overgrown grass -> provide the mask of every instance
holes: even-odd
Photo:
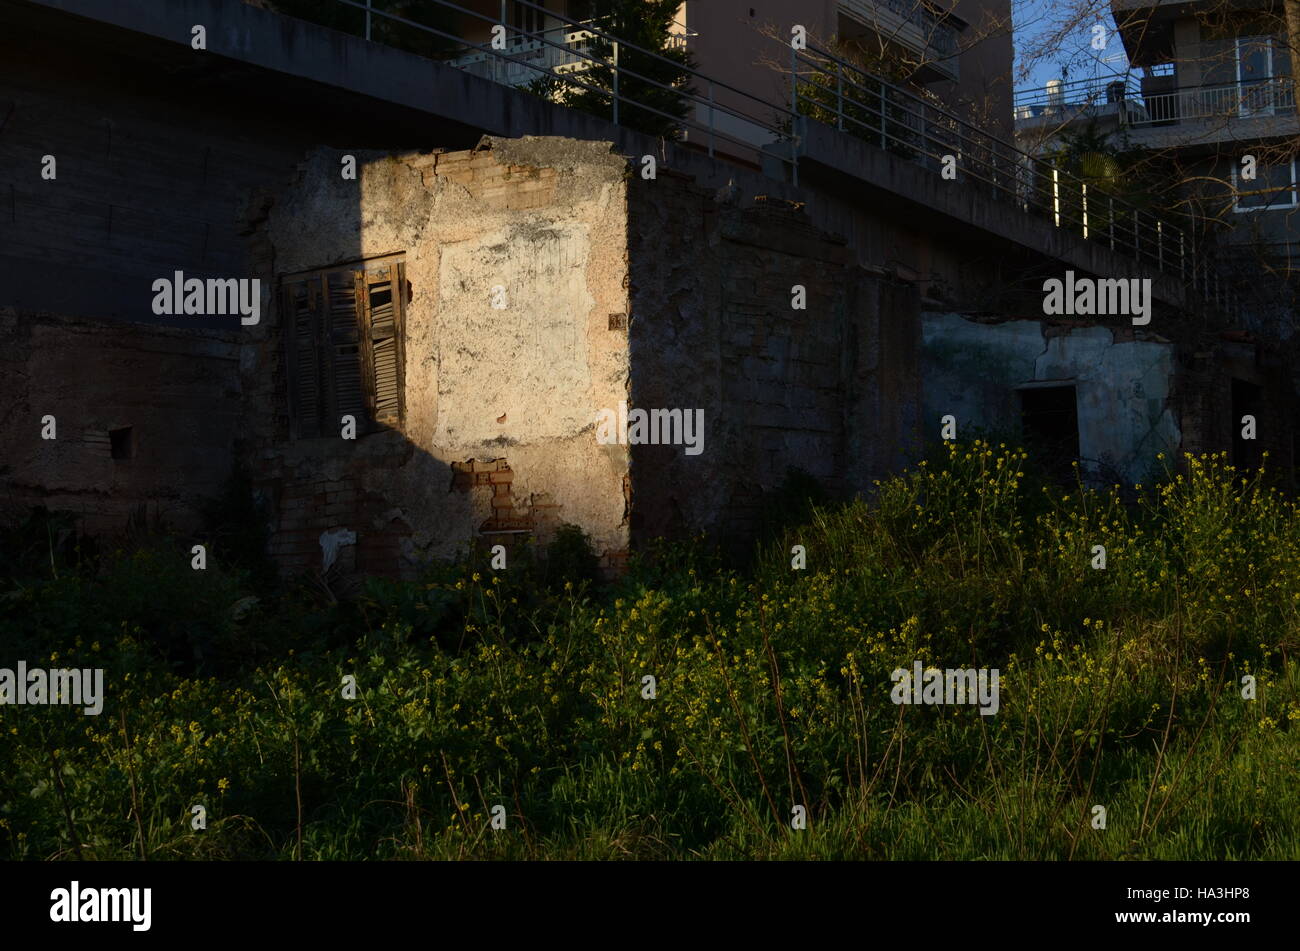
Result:
[[[482,562],[433,567],[419,583],[373,582],[358,601],[336,605],[290,585],[273,592],[214,552],[204,573],[189,569],[189,548],[178,544],[105,552],[82,564],[30,527],[12,534],[0,613],[5,665],[105,667],[107,700],[98,718],[66,707],[0,707],[0,853],[9,858],[455,858],[1294,859],[1300,856],[1300,673],[1295,662],[1300,598],[1300,521],[1293,503],[1213,457],[1195,459],[1164,484],[1104,493],[1031,484],[1022,453],[982,443],[958,447],[879,486],[873,501],[815,508],[809,521],[770,542],[744,576],[699,546],[663,549],[614,586],[598,587],[571,532],[564,541],[567,581],[527,557],[495,574]],[[992,717],[970,706],[895,706],[890,673],[917,660],[932,666],[1000,669],[1000,710]],[[807,570],[790,568],[794,544],[807,548]],[[791,829],[793,806],[807,807],[808,828]],[[207,829],[191,829],[192,806],[206,807]],[[504,806],[506,829],[489,827],[495,805]],[[1106,568],[1093,569],[1094,545],[1106,546]],[[357,697],[344,698],[344,676],[356,676]],[[1242,698],[1245,677],[1255,677],[1255,699]],[[1095,806],[1105,807],[1106,828],[1094,828]]]

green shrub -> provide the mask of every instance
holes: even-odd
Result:
[[[594,586],[594,554],[578,529],[562,530],[544,563],[522,548],[502,572],[478,555],[429,569],[417,582],[371,581],[354,604],[311,605],[288,587],[231,613],[252,591],[247,575],[215,564],[198,583],[178,545],[108,552],[93,566],[29,558],[0,593],[0,626],[12,651],[32,664],[105,667],[105,712],[92,718],[63,707],[0,707],[0,855],[10,858],[619,858],[1294,859],[1300,852],[1300,810],[1293,780],[1300,674],[1294,659],[1300,628],[1300,527],[1293,502],[1214,457],[1192,458],[1160,485],[1101,492],[1035,482],[1022,452],[981,442],[943,447],[940,456],[880,484],[872,502],[810,506],[807,521],[789,528],[742,574],[697,540],[642,555],[618,583]],[[1001,704],[995,717],[966,706],[894,706],[890,672],[912,665],[998,668]],[[1093,803],[1108,805],[1107,835],[1086,835]],[[208,831],[190,834],[192,804],[208,807]],[[809,830],[790,834],[792,805],[807,806]],[[506,832],[487,832],[493,805],[507,809]],[[807,548],[807,569],[790,567],[790,542]],[[6,546],[39,551],[39,539],[8,535]],[[1095,544],[1106,546],[1106,568],[1091,567]],[[1242,698],[1243,677],[1254,677],[1254,700]]]

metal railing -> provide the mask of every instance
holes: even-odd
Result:
[[[531,45],[526,51],[507,42],[504,49],[495,49],[490,41],[467,46],[464,37],[375,8],[357,0],[332,0],[337,4],[366,12],[367,33],[371,31],[371,17],[380,18],[452,42],[457,48],[445,64],[474,70],[479,52],[500,62],[507,71],[512,66],[540,77],[551,76],[571,90],[585,90],[609,105],[611,120],[618,125],[630,109],[668,123],[683,133],[696,132],[705,143],[711,157],[720,144],[734,146],[742,152],[752,152],[762,145],[729,133],[715,121],[719,115],[766,134],[771,142],[789,140],[790,111],[723,81],[708,77],[660,54],[628,42],[601,29],[590,21],[578,21],[525,0],[513,0],[516,7],[528,8],[574,32],[586,33],[583,43],[558,42],[554,31],[525,34]],[[676,116],[624,94],[619,87],[629,80],[670,94],[687,108],[687,117]],[[628,66],[628,52],[641,61],[663,63],[705,85],[704,93],[693,87],[674,86]],[[481,23],[488,28],[505,25],[508,38],[512,28],[493,15],[465,8],[446,0],[432,0],[440,8]],[[588,81],[587,73],[594,68],[608,70],[612,81],[609,89]],[[547,56],[567,57],[566,68],[562,71],[544,66]],[[596,54],[597,46],[607,46],[611,52],[609,59]],[[797,165],[794,149],[785,161]],[[718,102],[718,94],[726,94],[729,101]],[[550,51],[542,56],[535,55],[540,48]],[[691,117],[704,113],[705,122]]]
[[[1131,74],[1117,74],[1109,76],[1070,81],[1054,81],[1045,86],[1022,90],[1014,94],[1013,102],[1016,109],[1036,110],[1039,106],[1045,109],[1094,104],[1101,102],[1113,102],[1120,98],[1132,100],[1141,96],[1141,89],[1138,77]],[[1031,114],[1041,114],[1036,111]]]
[[[1170,92],[1144,95],[1142,100],[1146,116],[1128,119],[1133,126],[1189,120],[1230,117],[1241,118],[1295,114],[1295,87],[1290,79],[1274,78],[1266,80],[1177,89]]]
[[[1085,114],[1089,108],[1104,104],[1124,103],[1128,108],[1117,111],[1120,121],[1134,127],[1154,124],[1213,118],[1245,118],[1295,114],[1295,89],[1292,80],[1284,77],[1170,89],[1166,91],[1144,93],[1137,76],[1128,75],[1061,83],[1054,83],[1045,88],[1020,91],[1014,98],[1016,120],[1022,120],[1051,115]]]
[[[792,51],[791,82],[795,113],[811,117],[940,173],[949,165],[959,181],[996,201],[1008,202],[1023,212],[1187,282],[1215,305],[1234,312],[1240,305],[1235,293],[1190,233],[1165,218],[1132,205],[1051,162],[1033,156],[914,93],[864,71],[830,53],[810,46],[806,51]]]
[[[524,85],[537,78],[540,71],[549,71],[559,74],[587,71],[594,60],[587,54],[594,35],[595,21],[588,20],[579,22],[578,27],[568,25],[540,31],[515,33],[508,37],[506,51],[515,59],[502,61],[479,46],[474,51],[447,61],[448,65],[491,80],[514,86]],[[686,48],[687,33],[672,33],[668,38],[666,46],[669,50]]]
[[[537,78],[540,72],[580,72],[590,68],[591,62],[585,55],[594,36],[586,27],[595,25],[586,20],[579,28],[565,26],[536,33],[516,33],[508,37],[506,50],[514,59],[503,61],[492,55],[492,51],[478,48],[473,52],[448,60],[447,64],[485,78],[511,85],[523,85]]]
[[[529,41],[572,58],[576,68],[562,73],[543,65],[544,59],[525,57],[529,50],[493,49],[490,43],[474,48],[506,63],[560,80],[566,87],[589,90],[608,100],[614,123],[630,108],[658,117],[683,133],[700,133],[711,157],[719,140],[748,153],[762,146],[717,127],[716,114],[736,120],[788,148],[765,151],[789,165],[797,187],[802,128],[809,119],[820,121],[940,174],[952,156],[958,179],[989,197],[1143,263],[1184,280],[1210,302],[1228,311],[1239,307],[1234,292],[1190,233],[1161,217],[1131,205],[1046,161],[1032,156],[915,93],[865,71],[828,52],[810,45],[806,50],[791,49],[789,105],[773,103],[607,33],[592,24],[572,20],[524,0],[516,1],[591,37],[584,48],[555,41],[544,34],[529,34]],[[624,96],[620,90],[620,76],[674,94],[688,109],[685,119]],[[690,76],[691,88],[673,86],[629,68],[619,57],[620,48],[650,62],[660,61]],[[334,1],[462,45],[462,37],[349,0]],[[501,25],[497,18],[442,0],[433,0],[439,6],[493,26]],[[608,70],[613,88],[602,88],[586,81],[591,66]],[[594,54],[599,45],[611,49],[609,60]],[[727,93],[731,103],[717,102],[719,92]],[[692,117],[705,113],[705,123]]]

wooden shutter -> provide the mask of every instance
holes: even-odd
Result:
[[[366,267],[325,270],[289,280],[283,286],[285,322],[285,362],[290,400],[292,432],[296,438],[313,438],[338,433],[344,414],[356,417],[359,434],[379,425],[400,427],[403,414],[403,373],[401,331],[403,314],[404,266],[392,260]]]
[[[319,435],[322,410],[322,391],[318,341],[319,335],[319,324],[317,283],[312,280],[285,283],[283,296],[285,319],[284,335],[286,356],[285,363],[291,410],[291,425],[294,435],[300,438],[311,438]]]
[[[329,384],[327,390],[331,395],[331,407],[325,431],[331,432],[341,427],[341,416],[350,415],[356,419],[359,432],[367,429],[368,418],[361,362],[361,343],[355,274],[351,269],[326,272],[322,277],[322,290],[326,304],[325,312],[328,335]]]
[[[403,413],[403,351],[401,337],[403,312],[404,266],[397,261],[361,272],[361,282],[364,293],[365,361],[367,373],[367,391],[371,420],[384,426],[401,427]]]

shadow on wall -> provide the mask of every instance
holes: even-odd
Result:
[[[632,304],[630,336],[631,405],[650,411],[678,410],[701,420],[703,432],[695,447],[669,437],[650,419],[648,443],[631,446],[632,544],[706,530],[716,535],[734,558],[747,556],[756,537],[786,516],[771,507],[788,504],[793,470],[828,498],[845,498],[869,491],[871,481],[907,464],[919,446],[920,352],[919,295],[914,287],[878,278],[853,265],[842,239],[815,229],[799,204],[761,195],[742,195],[734,186],[714,192],[663,170],[654,182],[634,178],[629,185],[628,254]]]
[[[243,372],[247,427],[244,454],[275,515],[271,552],[289,570],[321,569],[408,575],[423,558],[451,558],[471,544],[512,546],[527,537],[544,546],[565,521],[588,531],[608,570],[626,558],[625,449],[597,444],[594,421],[600,408],[616,405],[628,375],[624,328],[607,317],[627,310],[621,241],[623,160],[607,144],[557,139],[486,140],[476,150],[395,155],[321,149],[310,154],[295,181],[252,202],[249,225],[254,272],[276,288],[269,318],[245,336]]]
[[[333,224],[329,248],[317,250],[302,240],[303,230],[287,246],[275,247],[268,232],[252,226],[251,266],[272,289],[269,316],[244,339],[245,445],[256,493],[269,517],[269,553],[285,574],[317,574],[335,587],[357,575],[400,576],[410,572],[414,530],[405,513],[417,500],[401,498],[398,483],[413,474],[427,495],[452,493],[455,487],[450,464],[423,450],[406,436],[405,359],[412,293],[406,273],[406,248],[399,243],[369,254],[362,236],[361,178],[365,170],[354,153],[338,153],[336,170],[318,162],[312,187],[330,196]],[[294,201],[291,189],[261,193],[253,217],[262,223]]]
[[[95,534],[120,531],[130,524],[168,524],[184,533],[200,526],[202,502],[219,494],[232,470],[232,446],[242,417],[237,384],[239,351],[237,334],[230,331],[169,329],[134,323],[54,316],[5,307],[0,312],[0,440],[6,448],[0,467],[0,504],[6,522],[22,521],[37,506],[74,515],[80,531]]]
[[[262,286],[262,319],[223,337],[222,368],[194,379],[195,365],[167,377],[173,398],[156,418],[184,418],[176,445],[191,449],[211,439],[219,459],[185,479],[224,478],[234,453],[269,512],[270,554],[288,571],[410,575],[420,560],[452,558],[472,543],[510,546],[527,537],[544,546],[563,522],[586,530],[607,571],[620,569],[632,544],[709,530],[747,549],[791,469],[803,470],[831,497],[852,495],[909,459],[917,431],[919,398],[917,292],[849,265],[842,240],[813,229],[801,208],[782,201],[712,192],[665,168],[653,182],[629,174],[629,163],[606,143],[553,138],[487,139],[471,151],[402,154],[316,149],[289,181],[253,192],[244,210],[248,276]],[[106,459],[161,444],[108,413],[100,442]],[[121,389],[122,379],[152,380],[142,367],[122,364],[105,392],[156,395],[156,389]],[[149,329],[150,339],[201,340],[202,333]],[[75,367],[58,365],[48,372],[75,380]]]

